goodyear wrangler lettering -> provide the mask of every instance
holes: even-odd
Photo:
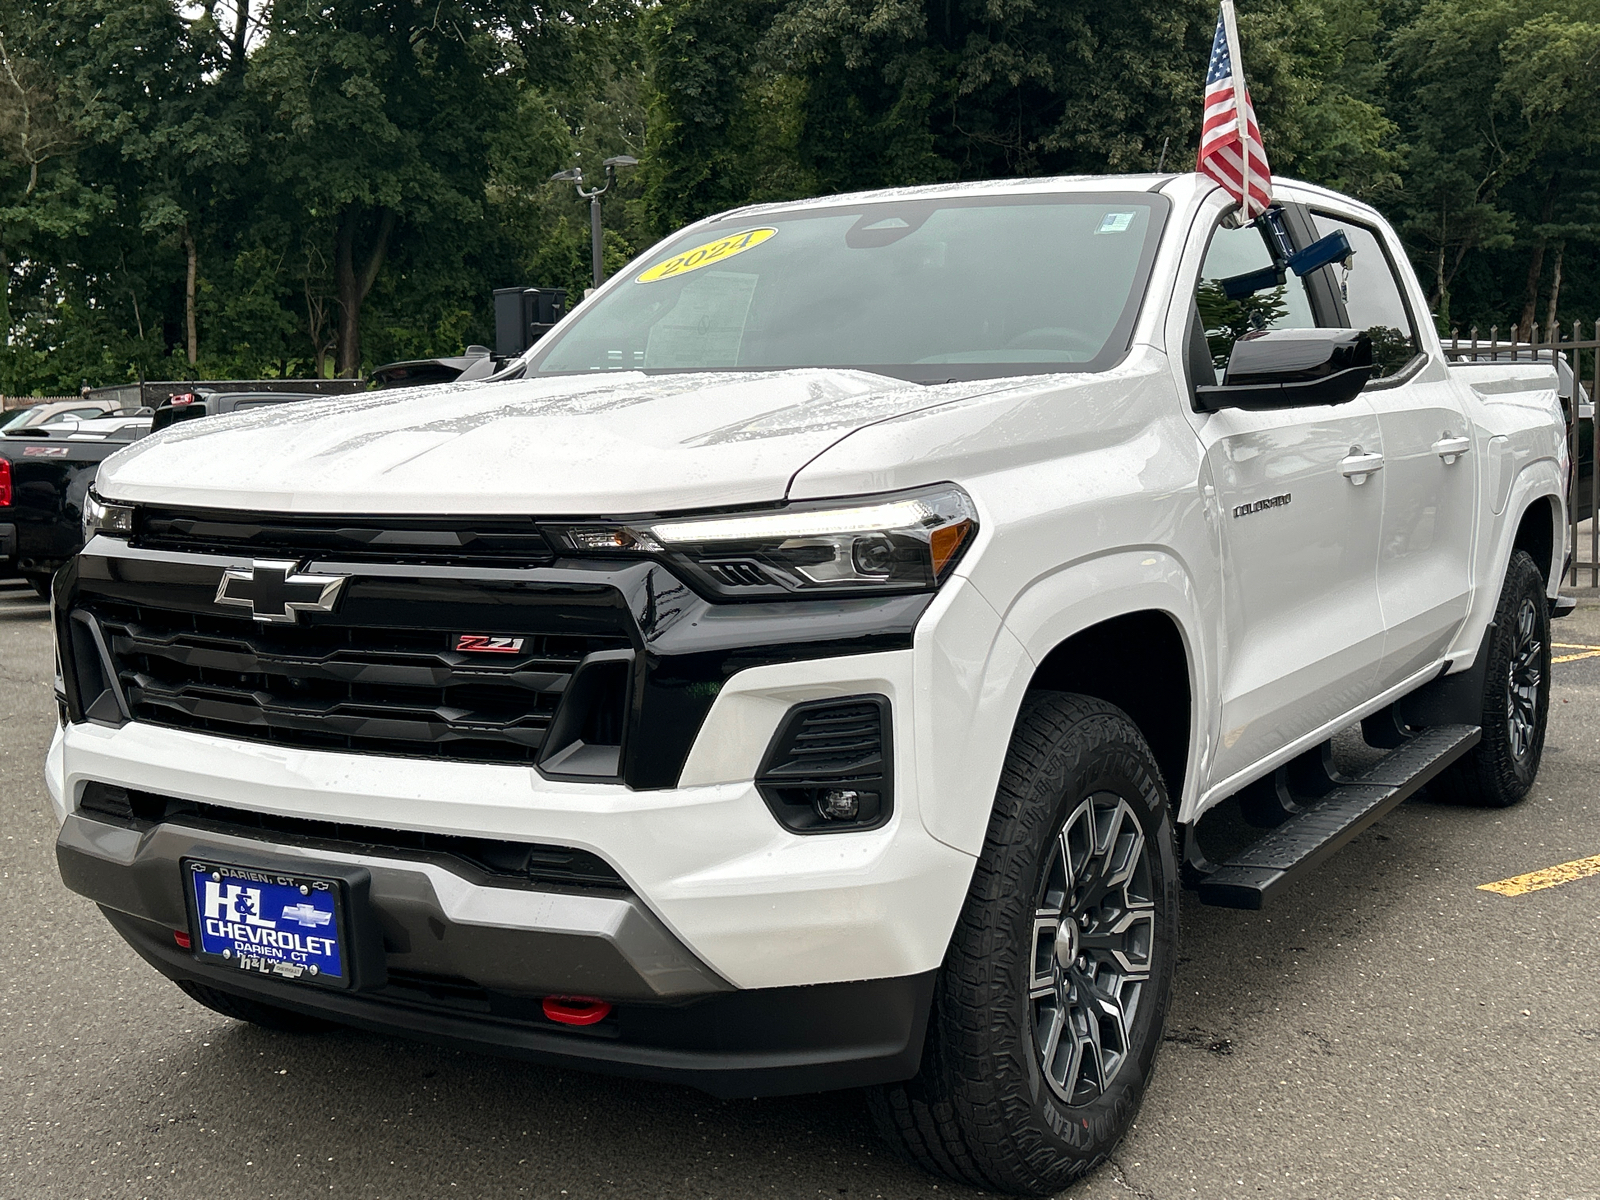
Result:
[[[776,235],[777,230],[769,226],[737,232],[686,250],[646,270],[637,277],[637,283],[649,283],[678,276],[725,260],[755,247]]]

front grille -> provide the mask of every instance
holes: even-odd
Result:
[[[451,861],[467,865],[491,884],[564,885],[625,891],[626,883],[610,864],[590,852],[566,847],[392,829],[269,814],[180,799],[93,781],[85,785],[79,809],[99,819],[107,818],[142,829],[167,821],[216,833],[360,855]]]
[[[133,546],[141,548],[302,560],[328,559],[413,564],[536,566],[554,561],[553,549],[530,518],[468,517],[443,518],[414,516],[324,517],[287,514],[253,514],[140,507],[137,512]]]
[[[628,648],[626,637],[591,634],[525,634],[517,653],[476,656],[451,649],[458,630],[352,625],[335,621],[273,626],[242,618],[98,599],[84,608],[98,620],[131,716],[135,721],[286,745],[448,760],[530,764],[536,761],[574,668],[590,653]]]

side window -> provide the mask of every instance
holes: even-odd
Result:
[[[1368,227],[1315,212],[1313,216],[1319,238],[1339,229],[1344,231],[1354,252],[1348,272],[1336,265],[1332,269],[1343,290],[1351,326],[1367,330],[1372,340],[1377,379],[1393,375],[1405,369],[1420,353],[1417,334],[1391,263],[1377,234]]]
[[[1315,319],[1303,281],[1289,273],[1284,283],[1235,300],[1227,297],[1222,280],[1271,268],[1272,260],[1262,233],[1252,226],[1236,229],[1219,227],[1215,230],[1201,272],[1195,300],[1215,369],[1219,375],[1226,367],[1234,342],[1252,329],[1315,328]]]

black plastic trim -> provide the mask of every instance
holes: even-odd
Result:
[[[340,626],[613,637],[633,643],[634,667],[628,685],[627,723],[620,753],[622,782],[634,789],[674,788],[696,736],[725,681],[740,671],[763,665],[911,648],[916,624],[935,596],[931,592],[882,597],[715,604],[703,598],[665,567],[653,561],[561,559],[547,567],[459,566],[354,562],[331,558],[307,560],[306,570],[352,576],[335,613],[303,615],[301,627]],[[57,643],[64,663],[69,720],[83,722],[86,704],[77,689],[72,642],[65,635],[72,611],[104,601],[141,604],[213,619],[227,615],[213,603],[223,569],[248,564],[252,556],[153,551],[102,537],[60,571],[55,592]],[[342,751],[402,754],[396,747]]]
[[[1492,620],[1485,628],[1472,666],[1462,671],[1439,676],[1392,704],[1392,720],[1401,727],[1416,729],[1446,725],[1476,725],[1482,720],[1483,700],[1490,659],[1490,642],[1497,626]]]
[[[556,555],[532,518],[442,517],[435,515],[348,515],[330,516],[163,507],[138,505],[132,545],[147,549],[305,559],[335,556],[355,561],[532,566],[551,563]]]
[[[110,924],[149,963],[168,978],[192,980],[240,996],[375,1032],[562,1067],[686,1085],[725,1099],[813,1093],[899,1081],[913,1077],[919,1067],[937,972],[887,979],[725,992],[671,1004],[618,1002],[613,1026],[597,1037],[537,1017],[537,1000],[518,1006],[501,997],[457,985],[461,1000],[478,1000],[481,1012],[465,1012],[441,1003],[451,990],[443,979],[432,987],[436,1003],[418,1002],[428,989],[403,976],[379,993],[315,991],[265,979],[259,981],[197,961],[172,943],[170,930],[102,906]]]
[[[888,821],[893,811],[893,726],[890,701],[883,695],[867,694],[803,702],[790,708],[771,740],[756,775],[757,787],[775,818],[789,830],[799,834],[835,834],[877,829]],[[807,725],[821,714],[867,706],[876,710],[875,746],[864,745],[856,761],[843,763],[831,769],[804,761],[809,752],[796,745],[808,732]],[[814,810],[809,793],[820,790],[846,788],[877,796],[875,804],[854,821],[828,821]]]
[[[478,885],[542,889],[553,887],[626,893],[630,889],[615,868],[592,852],[561,846],[394,829],[286,816],[170,797],[97,781],[85,782],[77,806],[82,817],[145,832],[165,821],[228,836],[308,849],[438,864]]]

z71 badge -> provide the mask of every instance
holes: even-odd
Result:
[[[525,638],[485,635],[461,634],[456,637],[454,649],[459,652],[516,653],[521,651],[525,642]]]

